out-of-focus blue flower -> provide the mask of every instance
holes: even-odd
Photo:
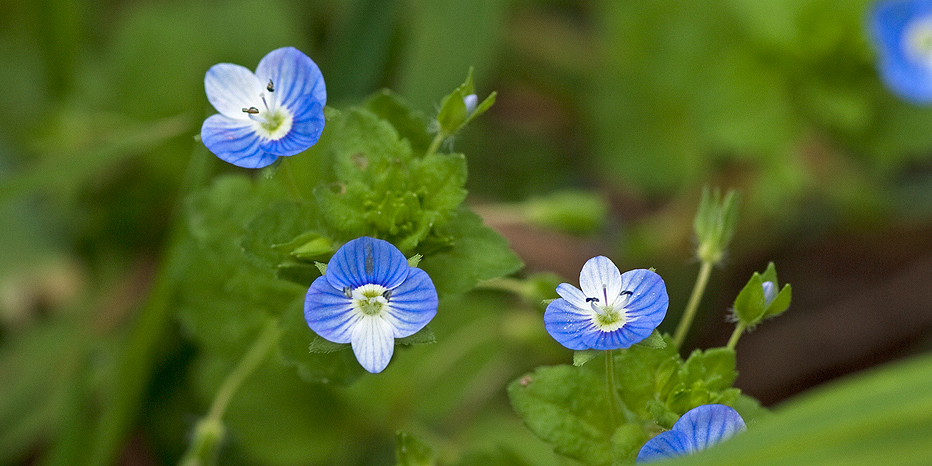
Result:
[[[239,65],[223,63],[212,66],[205,75],[205,88],[208,100],[219,113],[208,117],[202,125],[201,138],[208,149],[224,161],[244,168],[260,168],[270,165],[280,156],[291,156],[306,150],[318,141],[325,124],[323,108],[326,103],[326,92],[323,77],[317,65],[307,56],[293,47],[286,47],[271,51],[261,60],[255,73]]]
[[[646,269],[636,269],[622,274],[611,260],[601,255],[587,261],[582,268],[580,279],[581,290],[567,283],[560,284],[555,290],[561,297],[548,305],[544,315],[545,328],[551,336],[564,346],[574,350],[594,349],[603,350],[626,348],[647,338],[661,322],[665,316],[668,305],[668,297],[664,282],[658,274]]]
[[[718,404],[712,404],[699,406],[685,413],[673,426],[671,430],[659,434],[648,441],[641,449],[637,457],[637,463],[650,462],[663,459],[687,455],[713,446],[746,429],[745,423],[741,417],[733,408]]]
[[[904,99],[917,103],[932,103],[932,0],[893,0],[878,2],[872,10],[870,19],[871,31],[879,49],[879,69],[882,78],[889,88]]]
[[[426,272],[410,265],[403,254],[389,242],[368,237],[361,237],[345,244],[336,252],[327,265],[325,274],[314,281],[307,292],[304,308],[305,318],[310,328],[320,337],[336,343],[350,343],[358,361],[370,373],[379,373],[388,365],[393,353],[395,338],[407,337],[421,330],[436,314],[438,299],[434,285]]]

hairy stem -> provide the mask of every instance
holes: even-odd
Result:
[[[739,339],[746,329],[746,325],[742,322],[738,322],[736,327],[727,344],[727,348],[734,350]]]

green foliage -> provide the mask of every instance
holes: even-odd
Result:
[[[731,387],[737,375],[735,368],[735,352],[727,348],[715,348],[704,351],[696,350],[685,361],[680,357],[671,337],[656,335],[659,341],[612,352],[617,394],[629,416],[626,422],[613,431],[610,427],[604,380],[588,366],[578,367],[604,352],[598,351],[578,351],[574,353],[574,366],[559,366],[543,367],[512,382],[508,389],[513,406],[530,430],[553,447],[555,451],[590,465],[632,461],[650,433],[669,428],[687,411],[699,405],[716,403],[739,406],[746,420],[752,420],[761,415],[760,406],[752,399],[740,396],[740,390]]]
[[[436,229],[450,220],[454,211],[465,197],[466,164],[462,154],[430,154],[425,157],[416,157],[408,140],[402,138],[390,123],[364,108],[353,108],[331,117],[327,127],[329,147],[318,144],[313,151],[327,154],[333,170],[329,183],[315,188],[314,198],[319,206],[323,220],[330,230],[345,240],[361,236],[373,236],[390,241],[405,253],[410,253]],[[435,236],[432,242],[442,244],[449,239]]]
[[[612,462],[612,432],[605,412],[608,405],[604,388],[604,381],[592,372],[581,370],[572,366],[553,366],[539,368],[533,372],[525,375],[509,384],[508,391],[514,408],[522,418],[529,429],[542,439],[552,445],[555,451],[590,465],[606,465]]]
[[[398,431],[396,434],[396,466],[432,466],[436,465],[436,455],[431,447],[418,438],[413,435],[403,431]]]

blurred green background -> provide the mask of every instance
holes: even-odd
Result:
[[[292,44],[314,58],[325,75],[329,106],[350,106],[383,86],[393,89],[429,115],[474,65],[478,94],[498,91],[497,105],[453,143],[469,159],[470,204],[511,241],[531,272],[551,271],[574,283],[583,261],[596,254],[610,255],[622,269],[653,266],[666,279],[672,302],[665,330],[671,332],[699,266],[691,260],[691,222],[703,185],[742,189],[742,222],[725,266],[714,275],[689,347],[722,346],[732,330],[725,311],[750,274],[775,260],[781,281],[794,284],[794,302],[786,316],[744,337],[738,347],[739,388],[771,405],[822,381],[932,348],[932,110],[903,103],[884,88],[874,68],[874,50],[865,31],[867,0],[715,0],[699,2],[587,0],[371,1],[201,0],[97,1],[39,0],[0,3],[0,282],[0,464],[91,464],[92,458],[129,465],[173,464],[184,449],[189,431],[233,362],[204,355],[170,315],[159,328],[155,356],[137,369],[138,390],[113,377],[133,342],[172,230],[182,221],[184,195],[206,182],[206,176],[236,170],[215,159],[194,139],[204,118],[213,113],[202,91],[204,72],[216,62],[233,62],[252,69],[269,50]],[[227,417],[230,429],[220,462],[233,465],[392,464],[394,430],[403,428],[425,438],[449,464],[564,464],[520,425],[503,391],[509,381],[541,364],[568,362],[571,355],[543,332],[539,306],[493,290],[443,302],[433,326],[439,343],[404,351],[386,372],[346,388],[305,384],[290,369],[270,363],[236,395]],[[572,220],[546,221],[547,195],[566,190],[587,190],[605,202],[604,219],[582,228]]]

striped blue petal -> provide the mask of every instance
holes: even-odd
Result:
[[[387,320],[393,325],[395,339],[409,336],[423,329],[436,314],[438,303],[438,297],[434,285],[426,272],[417,268],[411,268],[402,284],[391,290]]]
[[[327,272],[325,276],[330,284],[337,289],[342,289],[346,287],[355,288],[367,284],[377,284],[389,289],[397,288],[406,278],[410,268],[404,255],[393,245],[386,241],[369,237],[361,237],[347,243],[336,252],[327,265]]]
[[[745,430],[746,426],[740,415],[731,407],[718,404],[711,404],[697,407],[685,413],[673,426],[670,431],[659,434],[647,442],[638,453],[637,463],[650,462],[662,459],[691,454],[711,447]]]
[[[303,97],[308,95],[323,108],[326,103],[326,91],[323,76],[315,62],[306,55],[293,47],[284,47],[272,51],[261,60],[256,70],[257,79],[266,86],[269,81],[273,82],[274,94],[278,102],[287,105],[296,102]]]
[[[592,311],[580,308],[565,299],[561,298],[553,301],[547,306],[544,315],[544,324],[547,331],[554,339],[562,345],[572,350],[582,350],[592,348],[583,342],[585,336],[599,331],[592,322]]]
[[[229,118],[221,114],[216,114],[207,118],[202,125],[201,138],[206,147],[219,158],[229,163],[246,168],[259,168],[267,166],[274,162],[277,157],[261,149],[262,139],[255,131],[252,122]]]
[[[318,277],[311,285],[305,297],[304,312],[306,322],[312,331],[323,338],[336,343],[350,343],[352,339],[352,332],[360,317],[353,309],[351,300],[345,296],[344,292],[331,286],[324,277]]]

